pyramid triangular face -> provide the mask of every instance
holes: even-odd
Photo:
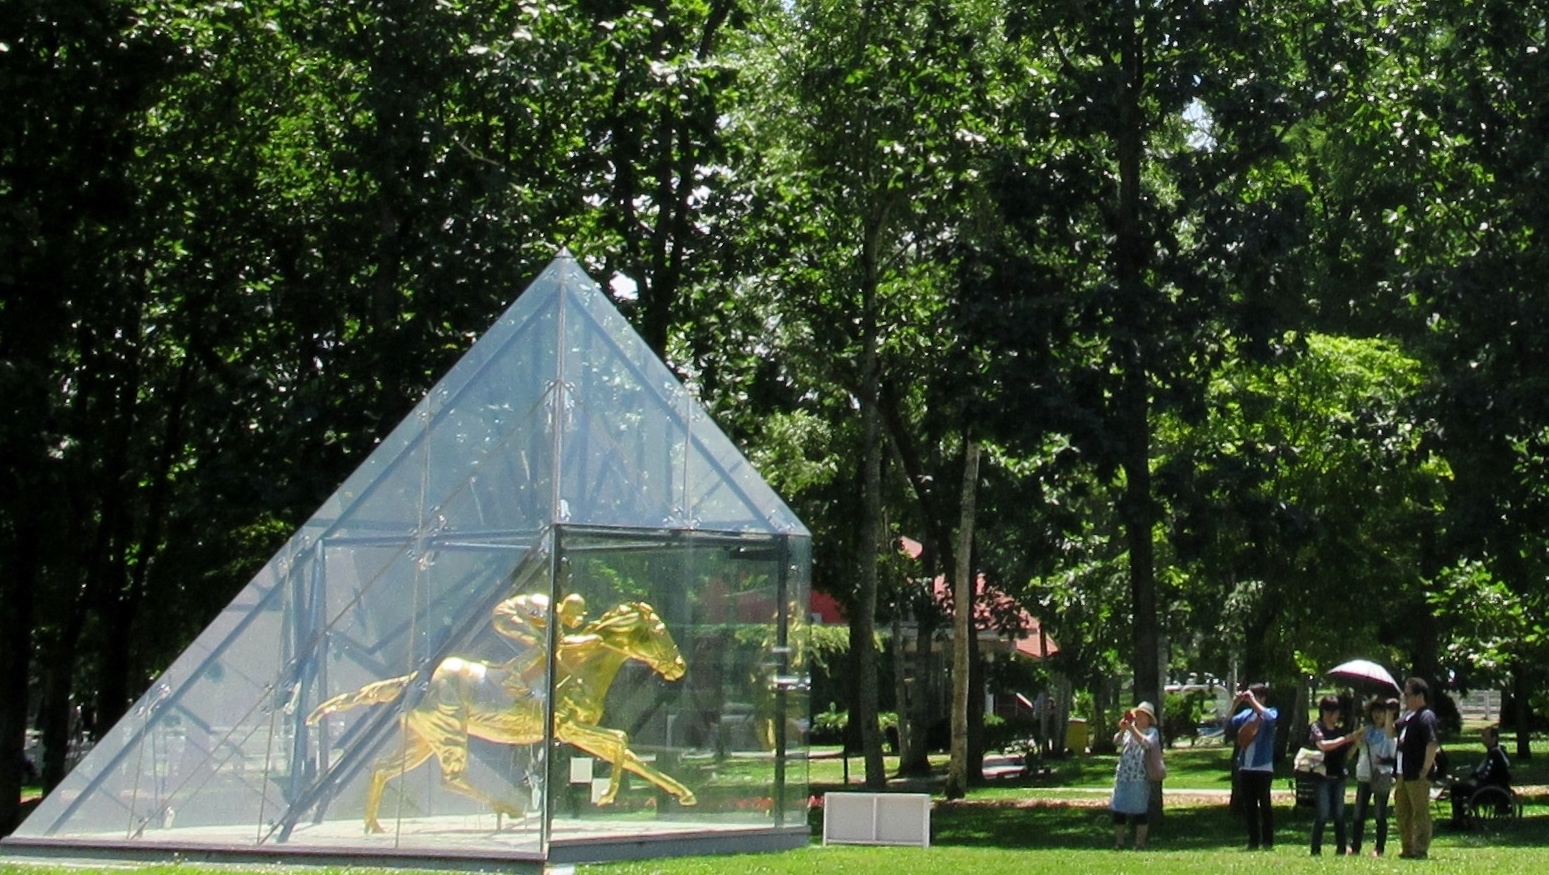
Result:
[[[809,565],[807,531],[567,254],[540,276],[9,839],[11,843],[274,850],[553,856],[556,809],[620,836],[614,814],[654,835],[667,824],[639,819],[639,808],[673,808],[673,822],[697,830],[742,825],[753,810],[764,827],[805,803],[805,772],[785,768],[784,757],[800,743],[784,730],[804,709],[798,639]],[[492,620],[516,596],[527,607],[556,604],[565,595],[584,597],[596,622],[609,606],[654,603],[689,667],[682,682],[636,661],[614,666],[580,634],[595,628],[545,613],[521,637]],[[769,758],[779,764],[753,782],[757,799],[720,812],[687,785],[716,772],[693,764],[703,749],[718,761],[742,748]],[[595,758],[599,780],[609,774],[605,757],[574,739],[582,726],[627,732],[641,753],[618,799],[597,800],[569,785]],[[327,699],[398,679],[401,687],[349,711],[307,723],[307,714]],[[449,656],[499,689],[461,693],[456,707],[441,702]],[[566,690],[595,685],[596,715],[578,718]],[[386,836],[366,836],[362,827],[376,793]],[[728,714],[747,724],[727,742]],[[556,744],[550,727],[572,730],[566,745]],[[675,777],[667,776],[650,761],[676,762]],[[569,643],[586,658],[565,663]],[[481,714],[502,728],[475,729]]]
[[[512,531],[534,532],[550,524],[649,526],[774,533],[804,532],[804,528],[573,260],[564,256],[549,267],[318,513],[325,524],[351,517],[402,529],[406,507],[417,507],[431,527],[488,527],[491,520]]]

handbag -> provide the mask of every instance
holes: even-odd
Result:
[[[1318,775],[1326,775],[1326,769],[1323,751],[1316,748],[1300,748],[1293,761],[1293,768],[1294,772]]]
[[[1161,749],[1161,743],[1149,745],[1146,749],[1144,758],[1147,780],[1153,782],[1160,782],[1166,779],[1167,770]]]
[[[1261,725],[1261,719],[1256,717],[1247,720],[1239,730],[1237,736],[1237,745],[1240,751],[1245,749],[1251,745],[1257,736]]]

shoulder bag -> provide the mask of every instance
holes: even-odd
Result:
[[[1148,745],[1145,751],[1144,759],[1147,779],[1152,782],[1160,782],[1166,779],[1167,771],[1161,748],[1160,738],[1156,743]]]

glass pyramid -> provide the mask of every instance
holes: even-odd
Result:
[[[799,846],[807,844],[803,643],[810,567],[809,533],[567,253],[559,256],[5,843],[7,851],[335,856],[421,863],[453,859],[552,862]]]

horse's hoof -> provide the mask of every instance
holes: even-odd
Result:
[[[697,797],[691,792],[679,797],[679,804],[682,806],[693,806],[697,804]]]
[[[365,825],[365,832],[368,834],[382,834],[386,832],[379,822],[373,820],[367,822]]]

